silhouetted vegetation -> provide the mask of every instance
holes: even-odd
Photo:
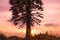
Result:
[[[7,37],[5,35],[1,34],[0,35],[0,40],[7,40]]]
[[[26,39],[28,40],[28,37],[30,40],[31,34],[31,26],[35,26],[33,25],[36,24],[40,25],[41,19],[42,17],[43,19],[43,14],[40,12],[44,10],[43,9],[42,4],[43,4],[41,0],[9,0],[9,2],[11,6],[10,11],[12,11],[12,19],[11,20],[14,24],[15,25],[21,24],[20,25],[20,27],[19,28],[24,26],[25,23],[26,25]],[[34,12],[34,13],[33,14],[33,12]],[[38,19],[38,17],[39,17],[39,18]]]
[[[44,34],[35,35],[33,38],[32,36],[30,40],[60,40],[60,37],[55,36],[51,35],[48,35],[48,33]],[[7,37],[2,34],[0,34],[0,40],[26,40],[26,38],[20,38],[16,36],[13,36]]]

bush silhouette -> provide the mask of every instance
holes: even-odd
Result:
[[[5,35],[1,34],[0,35],[0,40],[7,40],[7,37]]]
[[[55,36],[51,35],[48,35],[48,33],[42,34],[40,33],[39,35],[35,35],[33,38],[32,36],[30,40],[60,40],[60,37]],[[16,36],[13,36],[7,37],[3,34],[0,34],[0,40],[26,40],[26,38],[20,38]]]

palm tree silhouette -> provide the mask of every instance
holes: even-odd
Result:
[[[41,0],[10,0],[9,2],[11,6],[10,11],[12,11],[12,19],[11,20],[14,24],[15,25],[21,24],[20,25],[21,28],[23,24],[26,24],[26,39],[29,40],[29,39],[31,36],[31,26],[34,26],[34,22],[35,23],[39,25],[41,24],[38,24],[42,21],[41,20],[40,18],[43,18],[43,14],[40,12],[43,11],[42,2]]]

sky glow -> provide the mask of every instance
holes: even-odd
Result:
[[[34,27],[32,31],[33,34],[37,34],[38,31],[40,33],[41,32],[41,33],[44,33],[47,31],[51,34],[50,32],[52,32],[53,34],[59,34],[60,35],[60,32],[59,31],[60,31],[60,0],[42,0],[43,1],[43,8],[44,8],[43,14],[44,14],[44,19],[43,19],[40,27],[36,27],[36,28]],[[15,35],[18,35],[21,34],[24,35],[25,34],[25,28],[24,28],[22,30],[20,29],[20,30],[17,29],[17,27],[14,26],[12,23],[8,22],[9,19],[11,18],[11,12],[9,11],[10,5],[9,5],[9,0],[0,0],[0,32],[4,33],[5,31],[6,35],[10,35],[8,34],[9,33],[13,35],[14,33],[17,33]],[[33,31],[35,31],[33,32]],[[8,32],[8,33],[7,32]],[[11,33],[12,32],[12,33]]]

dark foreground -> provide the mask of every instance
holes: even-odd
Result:
[[[52,36],[53,35],[48,35],[48,33],[44,34],[40,34],[30,38],[32,39],[30,40],[60,40],[60,37]],[[13,36],[7,37],[2,34],[0,34],[0,40],[27,40],[24,38],[20,38],[16,36]]]

